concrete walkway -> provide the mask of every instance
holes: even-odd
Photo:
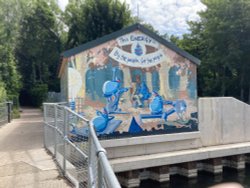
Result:
[[[0,128],[0,188],[14,188],[18,187],[22,188],[24,187],[31,188],[35,187],[42,188],[42,187],[47,188],[53,187],[57,188],[72,187],[67,181],[60,177],[59,173],[55,164],[51,156],[47,154],[46,150],[43,147],[43,123],[41,110],[37,109],[32,109],[24,108],[20,119],[13,120],[12,122],[1,127]]]

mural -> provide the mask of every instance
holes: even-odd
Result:
[[[198,130],[197,111],[196,70],[196,65],[160,43],[139,31],[136,31],[123,36],[82,52],[68,59],[68,81],[69,87],[68,94],[69,100],[74,102],[76,98],[83,98],[84,114],[91,119],[98,135],[106,138],[115,136],[142,135],[194,131]]]

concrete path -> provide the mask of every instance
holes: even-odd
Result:
[[[41,110],[37,109],[32,109],[24,108],[20,119],[13,120],[12,122],[1,127],[0,128],[0,188],[14,188],[18,187],[22,188],[24,187],[31,188],[35,187],[42,188],[42,187],[47,188],[53,187],[57,188],[72,187],[67,181],[60,177],[59,173],[55,164],[51,156],[47,154],[46,150],[43,147],[43,123]]]

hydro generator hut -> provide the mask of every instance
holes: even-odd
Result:
[[[110,34],[67,51],[63,52],[59,72],[59,77],[61,81],[61,92],[63,99],[73,104],[72,109],[90,119],[92,119],[98,137],[113,138],[158,134],[164,134],[186,132],[198,131],[197,108],[197,66],[200,62],[198,59],[157,35],[140,24],[136,24]]]

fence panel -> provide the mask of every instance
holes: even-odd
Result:
[[[8,121],[8,114],[7,107],[6,103],[0,103],[0,126],[6,124]]]
[[[4,103],[0,103],[0,126],[8,123],[11,122],[12,116],[12,107],[13,103],[11,102],[2,102]]]
[[[101,146],[96,136],[93,126],[89,124],[89,121],[69,108],[60,104],[44,103],[44,145],[51,153],[55,158],[64,175],[77,187],[108,188],[119,188],[120,186],[114,173],[107,159],[105,151]]]

